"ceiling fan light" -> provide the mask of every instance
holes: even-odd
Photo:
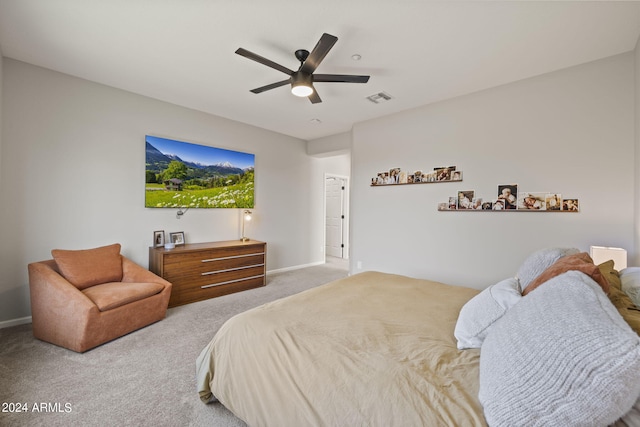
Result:
[[[313,93],[313,91],[311,75],[300,72],[297,72],[292,75],[291,80],[291,92],[295,95],[301,97],[307,97]]]
[[[307,97],[313,93],[313,89],[311,87],[307,86],[301,84],[301,85],[296,86],[292,86],[291,92],[295,95],[301,97]]]

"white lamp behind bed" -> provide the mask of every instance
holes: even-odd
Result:
[[[613,247],[594,246],[590,246],[590,255],[594,262],[594,264],[598,265],[609,260],[614,260],[614,268],[619,271],[627,267],[627,252],[625,249]]]

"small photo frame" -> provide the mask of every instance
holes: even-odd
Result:
[[[165,242],[165,234],[164,230],[153,231],[153,246],[156,247],[160,247],[164,246]]]
[[[389,171],[389,184],[398,184],[399,182],[399,175],[401,171],[401,168],[397,167],[395,168],[391,168]]]
[[[173,233],[169,233],[169,236],[170,242],[175,244],[176,246],[185,244],[185,239],[184,232],[171,232]]]
[[[520,192],[518,195],[518,204],[517,209],[522,210],[546,210],[546,201],[547,193],[531,192]]]
[[[547,194],[545,199],[546,205],[546,209],[549,210],[557,211],[561,210],[562,206],[562,198],[561,194],[557,193],[551,193]]]
[[[385,171],[381,172],[380,171],[377,175],[377,185],[384,185],[389,183],[389,173]]]
[[[452,197],[449,197],[449,209],[447,210],[457,210],[458,203],[458,198],[454,196],[450,196]]]
[[[450,166],[452,167],[448,167],[435,169],[436,177],[436,181],[449,181],[451,180],[451,176],[452,170],[455,170],[455,166]]]
[[[498,200],[503,200],[503,205],[502,209],[517,209],[518,185],[516,184],[512,184],[510,185],[498,185]],[[502,210],[495,208],[495,202],[494,205],[494,210]]]
[[[562,211],[574,212],[578,212],[579,210],[579,200],[577,199],[563,199],[562,204]]]
[[[423,173],[422,178],[422,182],[435,182],[436,180],[436,172],[430,172],[428,173]]]
[[[451,174],[451,181],[462,181],[462,171],[453,171]]]
[[[457,208],[460,210],[464,210],[473,209],[473,201],[475,197],[475,191],[471,190],[465,191],[458,191],[458,197]]]

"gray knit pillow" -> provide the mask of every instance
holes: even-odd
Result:
[[[640,394],[640,338],[622,318],[597,283],[581,272],[569,271],[550,280],[525,297],[494,324],[481,349],[479,398],[490,426],[603,426],[611,424],[629,411]]]
[[[531,282],[559,259],[567,255],[575,254],[581,252],[576,248],[558,248],[552,247],[538,250],[529,255],[520,266],[515,277],[519,280],[521,292],[531,283]]]

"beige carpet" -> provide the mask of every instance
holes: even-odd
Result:
[[[346,276],[347,272],[342,264],[329,262],[323,265],[268,275],[266,287],[251,290],[170,309],[164,320],[82,354],[77,353],[33,339],[30,324],[0,330],[0,417],[0,426],[208,426],[219,427],[246,425],[218,403],[206,405],[199,400],[196,390],[194,374],[196,357],[223,323],[232,316],[251,308]],[[27,412],[14,412],[19,409]]]

